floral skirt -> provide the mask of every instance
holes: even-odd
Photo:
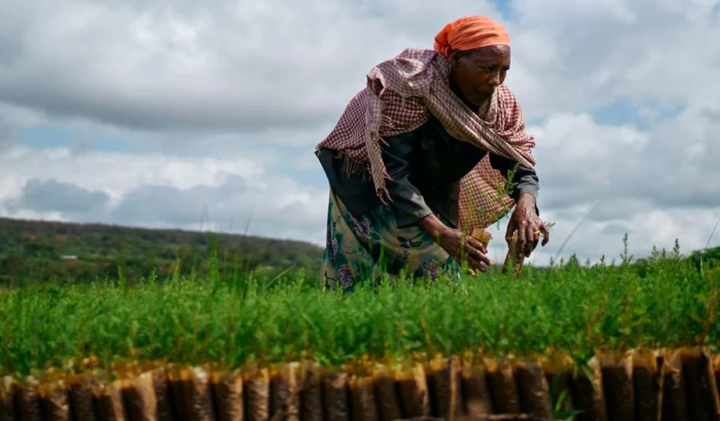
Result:
[[[384,273],[394,278],[401,275],[414,280],[421,278],[435,280],[442,273],[453,276],[459,276],[460,268],[457,262],[423,231],[415,225],[398,228],[392,210],[385,205],[381,205],[357,218],[353,217],[339,198],[330,190],[328,213],[326,246],[322,262],[320,281],[327,288],[340,287],[345,291],[350,291],[361,282],[377,283]]]

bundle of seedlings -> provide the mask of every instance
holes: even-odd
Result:
[[[521,274],[525,258],[524,250],[519,244],[517,231],[515,231],[511,237],[507,238],[508,250],[500,273],[506,274],[511,267],[516,278]],[[484,230],[476,227],[472,232],[471,236],[481,242],[486,248],[493,237],[491,234]]]

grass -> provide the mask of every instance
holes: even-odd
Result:
[[[150,359],[192,364],[213,362],[230,367],[308,359],[332,367],[353,363],[367,357],[386,362],[401,361],[409,356],[462,353],[466,351],[515,356],[563,351],[582,365],[597,350],[688,346],[702,344],[716,351],[720,337],[720,324],[715,322],[720,271],[706,268],[701,272],[676,253],[656,258],[640,273],[626,258],[618,265],[579,266],[575,261],[557,264],[545,270],[527,269],[520,280],[498,274],[482,275],[457,281],[442,280],[432,284],[386,283],[375,289],[361,288],[348,295],[314,288],[314,276],[305,278],[302,274],[268,283],[246,278],[217,274],[205,279],[147,279],[130,287],[122,281],[66,286],[33,286],[0,292],[0,374],[22,375],[95,355],[104,365],[118,359]]]

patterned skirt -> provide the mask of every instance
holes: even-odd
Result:
[[[327,288],[341,287],[345,291],[352,291],[356,285],[365,282],[375,285],[385,273],[391,278],[421,279],[436,280],[439,275],[460,276],[460,266],[451,256],[435,243],[431,237],[415,225],[398,228],[392,210],[385,205],[381,205],[355,219],[334,192],[330,190],[328,213],[326,246],[322,262],[320,281]],[[438,216],[444,223],[448,221]]]

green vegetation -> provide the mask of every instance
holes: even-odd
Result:
[[[455,282],[443,280],[432,284],[404,282],[393,285],[386,283],[375,289],[359,288],[351,294],[320,290],[300,273],[276,278],[273,282],[257,282],[251,277],[222,275],[211,261],[209,275],[195,278],[177,275],[160,283],[152,277],[128,286],[126,280],[68,285],[32,285],[0,293],[0,368],[17,375],[94,355],[107,364],[117,358],[162,359],[191,364],[214,362],[234,367],[253,361],[264,364],[308,358],[332,367],[367,357],[396,360],[410,355],[478,351],[499,355],[518,355],[562,351],[582,363],[601,347],[622,350],[633,347],[668,347],[707,344],[714,352],[720,342],[720,325],[717,321],[720,271],[704,263],[700,271],[693,259],[685,259],[675,250],[664,255],[657,253],[641,267],[633,265],[629,256],[622,256],[617,265],[580,266],[575,260],[538,271],[528,267],[520,280],[495,274]]]
[[[260,272],[272,277],[287,270],[307,269],[318,270],[323,249],[311,244],[238,235],[218,234],[172,230],[143,229],[104,225],[30,221],[0,218],[0,288],[41,281],[62,282],[84,282],[100,279],[119,279],[121,275],[130,282],[149,276],[154,272],[162,279],[176,272],[181,276],[207,276],[210,270],[209,257],[216,253],[219,271]]]
[[[625,251],[616,262],[583,265],[576,257],[543,268],[527,267],[519,280],[498,273],[432,283],[387,281],[376,289],[361,287],[349,294],[317,289],[316,274],[322,250],[309,244],[231,235],[214,235],[173,230],[158,230],[0,219],[0,372],[20,374],[93,356],[108,364],[116,359],[137,358],[195,364],[214,362],[233,367],[252,362],[263,364],[308,358],[332,367],[368,357],[395,360],[412,356],[482,351],[503,356],[562,351],[582,363],[602,348],[616,349],[708,345],[714,352],[720,344],[720,324],[716,323],[720,248],[681,256],[678,244],[671,252],[654,250],[649,258],[635,260]],[[62,260],[63,255],[77,256],[77,260]]]

